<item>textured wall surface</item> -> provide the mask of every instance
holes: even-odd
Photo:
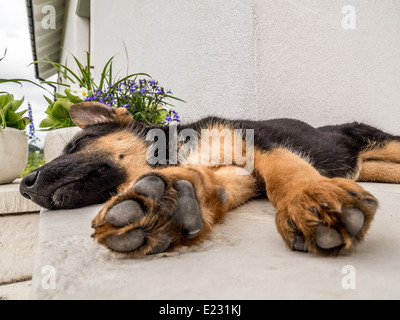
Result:
[[[383,128],[394,133],[400,134],[398,122],[400,118],[400,2],[396,0],[332,1],[323,0],[297,1],[234,0],[230,1],[214,0],[197,1],[181,0],[161,1],[117,0],[112,5],[106,0],[93,1],[91,23],[93,35],[91,45],[95,65],[101,68],[110,56],[117,54],[116,65],[123,76],[126,72],[125,43],[129,54],[129,72],[147,72],[188,103],[177,103],[177,109],[185,122],[213,114],[233,118],[267,119],[281,117],[297,118],[315,125],[333,124],[358,120]],[[356,12],[356,28],[348,30],[342,27],[342,19],[347,15],[342,12],[343,5],[354,5]]]
[[[172,1],[138,1],[115,1],[122,4],[110,7],[108,1],[94,1],[92,7],[92,29],[94,36],[92,43],[92,51],[95,56],[95,65],[101,66],[113,55],[120,53],[116,58],[122,73],[126,73],[126,61],[123,44],[125,41],[129,54],[129,72],[146,72],[171,90],[177,96],[188,102],[180,105],[178,109],[183,118],[188,121],[209,114],[217,114],[222,116],[245,117],[255,108],[255,89],[254,82],[255,76],[252,34],[252,2],[240,0]]]
[[[312,0],[306,1],[271,1],[255,0],[255,20],[257,77],[257,104],[263,107],[268,117],[295,117],[315,125],[338,123],[358,120],[387,129],[400,135],[400,2],[395,0],[373,1]],[[354,6],[356,13],[356,29],[342,29],[342,19],[347,15],[342,13],[342,7],[349,4]]]

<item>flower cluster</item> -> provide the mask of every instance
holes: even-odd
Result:
[[[176,111],[172,110],[166,110],[165,108],[168,104],[165,100],[169,98],[177,99],[172,96],[173,94],[170,90],[166,91],[163,87],[159,86],[158,82],[154,80],[141,79],[137,82],[134,80],[126,80],[110,85],[104,89],[96,89],[83,100],[86,101],[98,101],[111,107],[122,108],[126,108],[136,120],[148,123],[154,125],[162,125],[172,121],[180,122],[180,118]]]
[[[180,118],[177,112],[172,109],[168,112],[166,119],[164,119],[168,122],[175,121],[180,122]]]
[[[28,102],[28,118],[30,119],[29,128],[28,138],[29,142],[29,153],[30,155],[33,150],[33,147],[36,143],[37,139],[35,136],[35,129],[33,119],[32,108],[30,102]]]
[[[74,84],[70,86],[70,93],[75,96],[79,97],[81,100],[85,100],[88,96],[88,90],[85,88],[81,88],[79,84]]]
[[[30,102],[28,102],[28,117],[30,120],[29,126],[29,130],[28,139],[30,140],[34,140],[35,138],[35,129],[33,121],[32,108]]]

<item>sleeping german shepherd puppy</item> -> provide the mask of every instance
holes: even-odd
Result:
[[[205,237],[216,223],[222,220],[226,212],[257,196],[267,196],[276,209],[276,226],[289,249],[327,255],[351,252],[365,236],[378,206],[377,200],[354,181],[368,181],[400,183],[400,137],[388,134],[367,125],[356,123],[316,128],[297,120],[283,119],[262,121],[228,120],[210,117],[191,124],[156,128],[135,121],[125,108],[114,109],[96,102],[85,102],[71,106],[70,115],[75,124],[84,130],[65,146],[64,154],[26,176],[21,182],[20,193],[43,207],[54,210],[76,208],[107,201],[104,207],[93,220],[94,238],[109,249],[136,257],[165,251],[179,244],[189,245]]]

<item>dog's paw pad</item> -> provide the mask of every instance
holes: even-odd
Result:
[[[134,222],[138,220],[144,216],[144,212],[140,206],[136,201],[131,200],[127,200],[113,206],[107,213],[105,220],[112,225],[116,227],[123,227]]]
[[[319,224],[315,229],[315,236],[316,244],[317,244],[319,248],[326,249],[337,248],[335,247],[341,246],[344,242],[342,237],[339,231],[326,225],[322,224]]]
[[[305,242],[305,237],[300,234],[295,234],[294,236],[293,249],[297,251],[307,252],[307,248]]]
[[[150,254],[154,254],[161,253],[167,250],[171,244],[171,240],[166,236],[163,237],[163,238],[159,240],[159,241],[152,249],[149,253]]]
[[[148,197],[157,202],[158,201],[160,200],[165,191],[165,184],[162,179],[156,176],[147,176],[142,179],[136,183],[133,187],[133,191],[138,194],[144,196]]]
[[[180,180],[174,183],[174,188],[178,191],[179,195],[177,202],[177,206],[175,210],[172,214],[172,218],[176,224],[182,226],[183,234],[187,239],[192,239],[199,235],[203,228],[203,222],[201,216],[200,209],[196,198],[194,189],[192,185],[189,181],[185,180]]]
[[[112,249],[119,252],[129,252],[134,250],[140,246],[143,242],[145,238],[145,234],[143,230],[139,229],[133,229],[121,235],[115,234],[110,235],[106,239],[106,244]]]
[[[344,208],[341,215],[340,219],[343,224],[348,232],[351,236],[355,236],[359,233],[362,228],[364,224],[364,214],[359,209],[353,208]]]

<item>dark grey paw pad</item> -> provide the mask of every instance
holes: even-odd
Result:
[[[299,234],[295,234],[294,238],[293,247],[294,250],[299,251],[305,252],[307,251],[305,241],[304,236],[303,236]]]
[[[106,216],[105,221],[117,227],[122,227],[132,223],[138,220],[144,216],[144,212],[142,210],[140,206],[136,201],[130,200],[126,200],[116,205],[109,210]]]
[[[183,231],[183,235],[188,239],[192,239],[199,235],[203,228],[203,223],[199,206],[196,198],[194,189],[191,183],[186,180],[179,180],[174,184],[174,188],[178,191],[179,194],[177,202],[177,206],[176,210],[172,214],[172,218],[178,225],[182,226]]]
[[[133,191],[140,195],[146,196],[151,198],[156,201],[160,200],[165,190],[165,185],[162,179],[156,176],[147,176],[142,179],[136,183],[133,187]]]
[[[152,248],[152,250],[148,253],[151,254],[155,254],[163,252],[167,250],[171,244],[171,240],[166,236],[164,236],[157,244],[156,246]]]
[[[106,238],[106,244],[112,249],[119,252],[128,252],[132,251],[136,249],[143,243],[145,236],[143,229],[134,229],[120,235],[113,234]]]

